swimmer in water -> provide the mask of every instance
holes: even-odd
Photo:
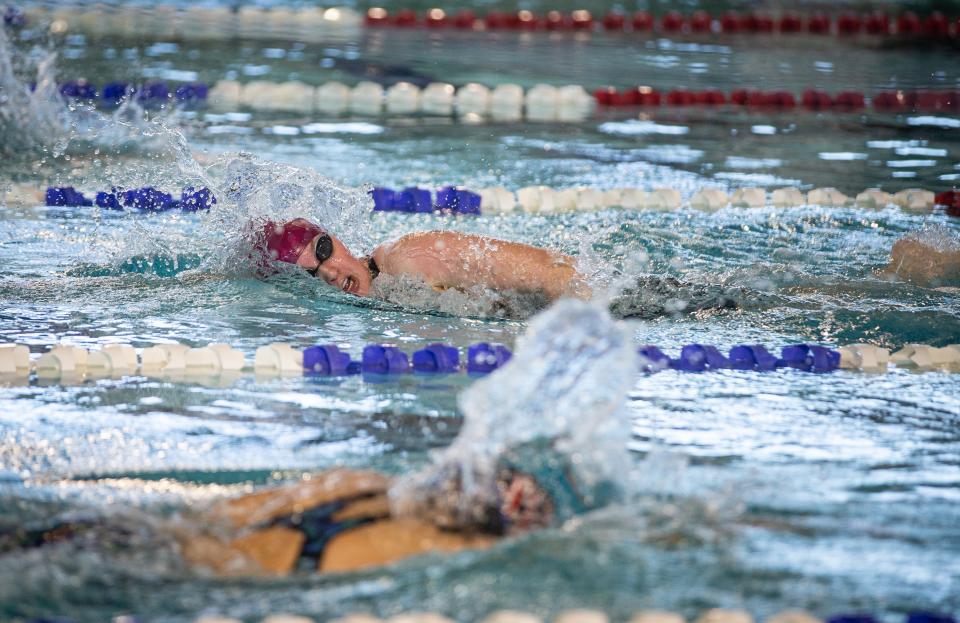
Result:
[[[331,285],[356,296],[368,296],[373,282],[380,274],[421,278],[435,290],[464,289],[479,285],[495,290],[540,293],[551,302],[562,297],[589,298],[591,291],[574,258],[541,248],[477,235],[446,231],[435,231],[411,233],[376,247],[369,256],[358,258],[336,237],[310,221],[301,218],[284,223],[266,222],[263,227],[263,240],[259,242],[273,260],[297,265]]]
[[[570,462],[538,444],[505,454],[479,493],[465,494],[461,465],[435,467],[403,483],[414,483],[411,491],[384,474],[368,471],[334,470],[286,487],[272,488],[224,502],[205,515],[205,532],[179,537],[183,556],[190,562],[223,575],[248,574],[285,574],[295,571],[343,572],[381,566],[426,553],[488,548],[502,538],[552,526],[590,508],[573,477]],[[531,455],[542,453],[530,463]]]
[[[891,249],[891,261],[879,274],[887,276],[895,276],[907,281],[926,286],[938,286],[957,285],[960,281],[960,250],[943,245],[939,249],[929,241],[925,241],[916,235],[908,235],[896,242]]]
[[[590,487],[576,481],[571,462],[544,441],[526,443],[503,453],[488,474],[480,469],[466,468],[459,462],[434,465],[420,473],[396,479],[375,471],[333,469],[284,486],[272,487],[224,501],[194,517],[159,523],[158,531],[176,540],[182,557],[193,566],[224,576],[251,575],[283,575],[295,572],[345,572],[386,565],[418,555],[488,548],[501,539],[552,526],[606,503],[616,495],[614,486],[608,483]],[[76,541],[80,544],[116,538],[125,528],[96,522],[73,521],[42,529],[0,533],[0,551],[49,546],[57,542]],[[473,483],[467,494],[465,482]]]

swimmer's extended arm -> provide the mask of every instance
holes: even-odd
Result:
[[[384,565],[427,552],[447,552],[486,547],[496,540],[492,537],[443,531],[431,523],[416,519],[391,519],[385,493],[390,480],[379,473],[347,470],[333,470],[298,483],[267,489],[229,500],[217,506],[203,517],[205,524],[201,533],[182,528],[177,530],[183,556],[192,563],[209,569],[220,575],[286,574],[295,570],[307,537],[304,532],[288,525],[271,525],[271,520],[302,513],[335,502],[344,502],[328,516],[332,523],[347,522],[357,518],[374,516],[379,519],[337,533],[327,541],[319,558],[318,571],[347,571]]]
[[[882,272],[886,274],[894,274],[906,280],[922,284],[941,284],[947,282],[954,282],[960,280],[960,251],[940,250],[912,238],[903,238],[895,243],[891,251],[891,262]]]
[[[497,240],[477,235],[437,231],[410,234],[382,248],[381,269],[390,274],[406,274],[423,278],[436,288],[453,288],[479,285],[499,290],[511,290],[543,293],[552,300],[565,296],[589,298],[591,289],[577,270],[575,258],[525,244]]]

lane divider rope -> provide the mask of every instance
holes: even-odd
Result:
[[[401,613],[387,619],[381,619],[371,614],[360,612],[350,613],[338,618],[330,619],[328,623],[458,623],[437,612],[417,611]],[[828,617],[825,621],[803,610],[791,609],[770,616],[764,623],[879,623],[877,618],[867,614],[841,614]],[[753,616],[745,610],[713,608],[702,612],[692,623],[755,623]],[[574,609],[560,612],[552,619],[552,623],[611,623],[608,615],[604,611],[588,609]],[[545,623],[544,619],[534,614],[517,610],[500,610],[491,613],[477,623]],[[634,613],[627,623],[686,623],[686,619],[680,614],[664,610],[647,610]],[[908,612],[905,623],[957,623],[952,616],[931,612]],[[313,618],[290,614],[273,614],[262,619],[260,623],[315,623]],[[214,615],[206,615],[196,619],[194,623],[243,623],[238,619]],[[130,617],[117,617],[115,621],[126,620]],[[68,623],[68,619],[57,619]]]
[[[458,116],[468,121],[489,118],[499,121],[584,121],[596,108],[733,107],[747,111],[777,112],[801,108],[811,111],[853,112],[869,109],[879,113],[940,112],[960,112],[960,90],[884,90],[868,96],[858,91],[847,91],[831,94],[821,90],[807,89],[798,96],[786,91],[768,91],[737,89],[727,93],[714,89],[698,90],[676,89],[662,91],[646,86],[636,86],[620,89],[611,86],[595,89],[591,94],[581,85],[554,86],[540,83],[526,90],[509,82],[492,88],[471,82],[458,88],[448,83],[430,83],[423,88],[403,80],[387,87],[375,82],[362,81],[351,87],[335,80],[315,87],[296,80],[280,83],[260,80],[244,83],[224,79],[211,86],[201,83],[187,83],[172,87],[162,80],[136,85],[126,82],[109,82],[100,89],[86,80],[74,80],[61,83],[60,92],[65,98],[113,108],[130,99],[147,108],[175,104],[188,107],[206,105],[218,112],[235,112],[241,109],[312,114],[376,116]]]
[[[487,374],[508,362],[513,354],[504,345],[482,342],[468,346],[465,358],[462,362],[460,349],[441,343],[433,343],[409,355],[395,346],[383,344],[366,344],[358,361],[334,344],[321,344],[301,350],[288,343],[273,343],[257,349],[251,366],[242,351],[220,342],[194,348],[181,344],[162,344],[137,350],[127,344],[110,344],[95,351],[69,344],[59,344],[33,358],[26,345],[0,344],[0,377],[28,377],[32,371],[41,381],[65,378],[100,378],[138,374],[148,376],[170,374],[191,377],[250,372],[263,376],[307,375],[340,377],[361,374],[372,379],[413,373],[438,374]],[[838,369],[883,372],[891,364],[899,368],[960,370],[960,344],[937,347],[921,344],[908,344],[895,352],[870,344],[852,344],[833,349],[813,344],[796,344],[783,347],[778,357],[761,345],[736,345],[725,354],[712,345],[689,344],[682,347],[677,357],[670,357],[656,346],[648,345],[637,348],[639,370],[656,372],[669,369],[684,372],[702,372],[724,370],[774,371],[785,368],[816,373],[827,373]]]
[[[4,11],[4,24],[10,28],[49,24],[50,32],[61,34],[77,31],[96,36],[122,35],[135,36],[149,35],[185,39],[290,39],[311,42],[349,34],[359,34],[362,27],[375,28],[391,27],[407,29],[420,27],[435,30],[464,31],[503,31],[594,32],[707,36],[723,34],[807,34],[820,36],[833,35],[846,38],[864,35],[878,37],[896,36],[904,40],[939,41],[960,38],[960,16],[948,16],[938,10],[922,16],[908,10],[895,15],[879,11],[863,14],[846,10],[835,15],[819,12],[804,15],[790,10],[778,14],[728,11],[716,16],[700,9],[689,14],[671,11],[658,15],[643,10],[628,14],[612,10],[599,17],[584,9],[567,12],[552,10],[539,14],[526,10],[511,12],[493,10],[481,15],[467,8],[455,12],[436,7],[420,12],[407,8],[389,11],[381,7],[372,7],[362,14],[349,7],[263,8],[249,5],[233,8],[226,6],[178,6],[162,4],[151,6],[65,5],[49,9],[34,5],[24,11],[11,7]]]
[[[833,16],[818,12],[806,16],[793,12],[785,12],[777,16],[763,13],[727,11],[718,17],[700,9],[687,16],[675,10],[656,16],[646,11],[638,11],[630,15],[610,10],[599,19],[586,10],[575,10],[569,13],[553,10],[541,15],[525,10],[514,12],[492,11],[481,17],[467,9],[452,14],[440,8],[427,9],[422,15],[411,9],[400,9],[391,13],[379,6],[367,10],[364,22],[369,26],[448,28],[464,30],[588,31],[688,34],[791,34],[805,32],[810,34],[850,36],[861,34],[911,37],[927,39],[943,39],[960,35],[960,18],[950,18],[936,10],[922,18],[912,11],[905,11],[894,17],[879,11],[864,15],[849,10]]]
[[[876,188],[866,189],[852,198],[831,187],[813,188],[806,193],[795,187],[778,188],[770,192],[759,187],[743,187],[728,193],[716,187],[702,188],[684,201],[679,189],[663,188],[647,191],[637,188],[620,188],[605,190],[586,187],[555,189],[545,186],[524,187],[514,192],[499,186],[472,191],[453,186],[445,186],[434,192],[426,188],[410,187],[399,190],[378,186],[370,191],[373,211],[415,213],[441,212],[466,215],[503,214],[517,211],[544,214],[611,209],[671,211],[686,207],[710,213],[725,208],[785,208],[802,206],[841,207],[855,206],[860,208],[879,209],[895,206],[909,212],[930,212],[939,205],[951,216],[960,216],[960,191],[950,190],[938,193],[918,188],[902,190],[892,194]],[[181,191],[179,201],[173,195],[150,187],[123,190],[99,191],[92,200],[72,186],[46,188],[44,203],[48,206],[79,207],[97,206],[109,210],[131,209],[146,212],[160,212],[175,209],[194,211],[210,209],[218,201],[209,189],[189,187]]]

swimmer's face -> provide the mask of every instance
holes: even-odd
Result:
[[[368,296],[372,279],[366,263],[354,257],[342,242],[330,234],[332,245],[332,254],[321,263],[317,258],[316,248],[321,236],[316,236],[303,251],[297,261],[297,265],[311,272],[315,272],[316,277],[322,279],[328,284],[351,294],[359,296]]]
[[[554,509],[552,501],[548,495],[530,475],[514,472],[507,477],[502,479],[498,482],[501,504],[500,513],[506,521],[508,530],[512,532],[523,532],[537,528],[547,527],[552,523],[554,516]]]

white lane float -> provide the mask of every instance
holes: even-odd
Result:
[[[531,213],[552,213],[556,212],[556,192],[548,186],[532,186],[523,188],[517,191],[517,203],[524,212]]]
[[[812,190],[807,193],[807,203],[813,205],[817,205],[825,207],[842,207],[851,203],[851,199],[835,188],[828,187],[826,188],[817,188]]]
[[[233,348],[226,344],[213,343],[205,347],[188,349],[185,356],[185,367],[187,374],[217,374],[221,372],[237,372],[244,369],[244,356],[242,352]]]
[[[221,80],[216,83],[208,92],[207,102],[211,109],[218,112],[236,112],[243,104],[243,85],[237,81],[229,80]]]
[[[630,618],[629,623],[685,623],[685,619],[681,614],[669,611],[659,610],[647,610],[637,612]]]
[[[138,367],[138,363],[136,351],[132,346],[125,344],[109,344],[101,347],[100,352],[109,357],[112,370],[114,374],[131,374],[135,373]]]
[[[639,210],[644,208],[647,200],[647,193],[641,189],[635,188],[624,188],[619,189],[620,201],[620,207],[627,210]]]
[[[755,623],[751,614],[744,610],[734,609],[714,608],[706,611],[696,618],[694,623]]]
[[[766,206],[767,197],[764,189],[753,187],[737,188],[730,196],[730,206],[741,208],[761,208]]]
[[[151,346],[142,350],[140,354],[140,366],[142,371],[157,373],[162,372],[167,366],[169,359],[167,351],[163,348],[159,346]]]
[[[851,344],[853,345],[844,346],[837,349],[841,356],[840,367],[844,369],[857,369],[867,371],[885,371],[890,360],[890,353],[888,349],[868,344]]]
[[[893,204],[893,196],[886,192],[876,188],[869,188],[857,194],[855,198],[855,204],[860,207],[871,209],[882,209]]]
[[[689,201],[690,207],[701,211],[710,212],[716,211],[726,206],[730,201],[728,195],[722,190],[718,188],[703,188],[693,195]]]
[[[283,103],[275,103],[274,98],[274,83],[267,81],[257,80],[244,84],[241,91],[240,102],[245,107],[260,111],[277,110]]]
[[[514,610],[499,610],[490,614],[480,621],[480,623],[543,623],[543,619],[531,613]]]
[[[350,613],[338,618],[329,620],[328,623],[383,623],[383,620],[369,613],[361,613]]]
[[[506,122],[516,122],[523,119],[524,111],[524,100],[525,98],[523,88],[516,84],[507,83],[496,86],[491,93],[490,98],[490,114],[493,119]]]
[[[280,375],[303,374],[303,352],[286,343],[273,343],[256,349],[253,367],[258,374],[275,374]]]
[[[922,212],[932,210],[935,202],[935,196],[933,192],[922,189],[907,189],[895,193],[892,198],[893,203],[903,209],[914,212]]]
[[[76,373],[74,359],[65,353],[57,354],[48,352],[41,355],[35,362],[34,367],[38,378],[43,379],[55,379],[65,375]]]
[[[557,90],[558,103],[557,110],[557,114],[558,120],[570,122],[580,121],[586,118],[593,110],[595,100],[581,85],[566,85]]]
[[[341,82],[333,81],[324,84],[316,88],[314,96],[314,104],[317,111],[331,115],[338,116],[344,114],[350,108],[351,94],[351,89]]]
[[[553,623],[611,623],[608,615],[602,611],[589,609],[573,609],[567,610],[560,613],[554,618]]]
[[[555,121],[558,116],[558,112],[559,96],[557,88],[551,85],[543,84],[537,84],[526,92],[524,103],[525,103],[526,117],[529,121]]]
[[[577,210],[578,206],[578,188],[567,188],[555,191],[554,200],[554,210],[557,212],[572,212]]]
[[[472,115],[482,117],[489,115],[491,100],[491,92],[489,88],[483,85],[476,83],[470,83],[458,89],[455,95],[455,110],[458,115],[463,117]]]
[[[186,369],[186,357],[191,347],[177,343],[158,344],[158,348],[162,349],[165,353],[167,358],[164,368],[165,371],[182,371]]]
[[[288,614],[275,614],[262,619],[261,623],[314,623],[313,619],[307,617]]]
[[[787,610],[773,615],[766,620],[765,623],[823,623],[822,620],[803,610]]]
[[[414,612],[399,614],[387,619],[387,623],[456,623],[456,622],[440,613],[428,612]]]
[[[299,81],[289,81],[272,86],[268,91],[273,103],[273,109],[280,112],[303,113],[313,113],[315,108],[315,88]]]
[[[29,349],[26,345],[12,344],[0,344],[0,375],[11,376],[28,376],[30,369]]]
[[[349,110],[354,113],[362,115],[380,115],[383,108],[384,91],[382,86],[376,83],[368,81],[362,81],[352,88],[350,95]]]
[[[421,90],[416,86],[407,82],[400,82],[393,85],[386,90],[386,109],[388,114],[399,115],[411,115],[421,110]]]
[[[452,116],[454,112],[454,99],[456,91],[455,87],[451,84],[447,83],[430,83],[423,90],[420,95],[421,110],[427,115]]]
[[[597,211],[609,207],[605,202],[605,193],[597,189],[588,187],[577,187],[575,194],[575,203],[573,209],[580,211]]]
[[[514,193],[502,187],[491,187],[482,189],[479,192],[481,199],[481,212],[492,213],[509,213],[514,211],[517,206],[517,198]]]
[[[806,204],[807,199],[804,193],[795,187],[784,187],[773,190],[771,194],[771,202],[774,207],[783,208],[799,206]]]
[[[669,188],[658,188],[647,193],[641,206],[642,208],[654,210],[669,211],[675,210],[680,208],[682,201],[682,196],[678,190]]]

